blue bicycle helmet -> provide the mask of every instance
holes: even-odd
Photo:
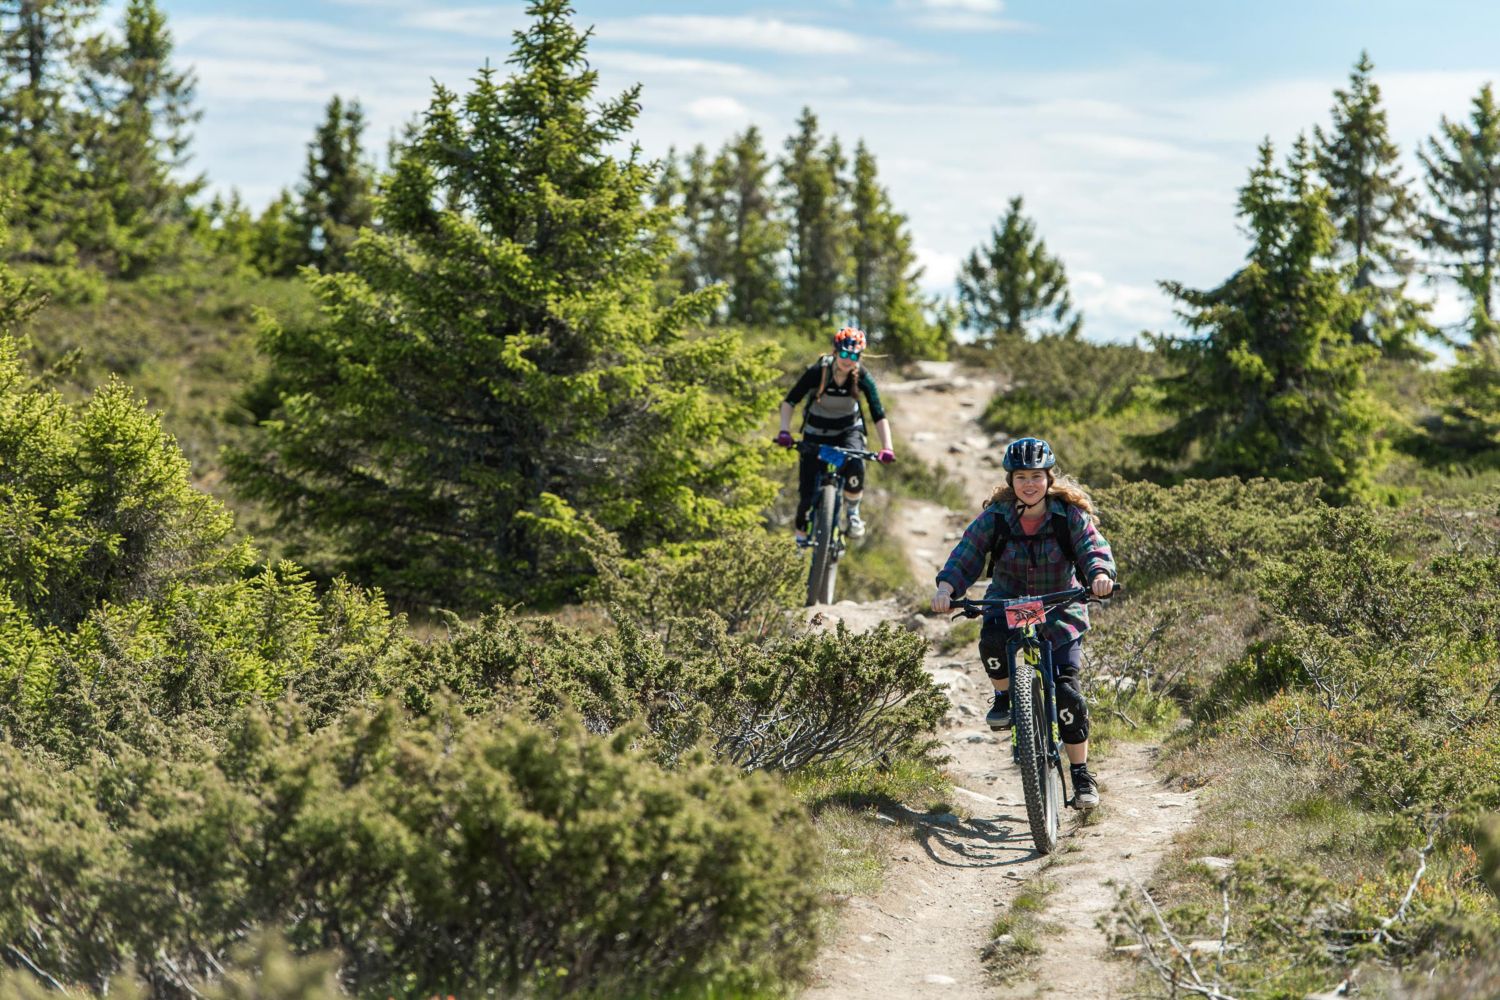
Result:
[[[1030,470],[1042,470],[1052,468],[1055,464],[1055,456],[1046,440],[1030,437],[1016,439],[1008,445],[1003,456],[1002,465],[1005,471]]]

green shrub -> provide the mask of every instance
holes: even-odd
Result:
[[[1317,484],[1228,478],[1211,480],[1192,480],[1168,488],[1145,482],[1120,483],[1094,491],[1099,508],[1101,530],[1110,541],[1124,580],[1140,584],[1200,574],[1229,579],[1240,579],[1263,562],[1312,544],[1319,505]]]
[[[545,619],[519,619],[499,609],[472,625],[453,622],[450,640],[414,649],[395,682],[408,707],[422,712],[447,691],[477,712],[495,704],[546,721],[576,711],[591,730],[607,734],[637,719],[646,726],[645,743],[663,763],[673,763],[705,739],[722,759],[747,769],[789,769],[833,761],[853,767],[887,758],[926,758],[934,747],[931,734],[946,709],[946,700],[922,668],[925,640],[888,624],[857,635],[845,629],[775,637],[759,642],[729,633],[721,621],[678,622],[669,642],[627,621],[610,634],[586,635]]]
[[[988,363],[1008,373],[1012,384],[989,402],[982,420],[987,429],[1014,434],[1051,432],[1062,426],[1099,417],[1120,415],[1151,400],[1151,382],[1172,372],[1171,365],[1163,355],[1131,344],[1102,344],[1073,338],[1043,337],[1034,341],[1008,341],[997,344]]]
[[[0,854],[10,875],[0,893],[0,944],[18,949],[56,980],[99,988],[132,962],[160,995],[183,995],[182,984],[221,965],[254,925],[280,928],[298,951],[335,951],[349,986],[360,993],[406,997],[481,993],[642,997],[691,990],[763,991],[803,969],[815,945],[805,932],[820,905],[813,879],[818,850],[800,808],[775,782],[688,757],[667,773],[629,747],[639,734],[631,728],[603,741],[566,716],[548,730],[496,715],[469,719],[442,702],[425,718],[408,718],[388,706],[309,735],[297,714],[242,714],[221,749],[182,759],[129,752],[64,773],[0,748]]]
[[[694,618],[711,612],[724,621],[729,631],[764,635],[779,628],[788,609],[800,603],[805,568],[799,553],[784,535],[772,535],[759,528],[735,530],[706,542],[678,544],[653,549],[640,559],[626,559],[619,546],[603,536],[593,559],[597,576],[590,595],[654,629],[664,627],[671,618]]]

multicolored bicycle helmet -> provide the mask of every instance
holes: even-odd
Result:
[[[857,352],[863,352],[866,347],[866,334],[861,330],[854,327],[844,327],[837,332],[834,337],[834,346],[836,350],[843,350]]]
[[[1055,456],[1046,440],[1030,437],[1024,437],[1011,442],[1005,450],[1001,466],[1007,471],[1051,469],[1055,464]]]

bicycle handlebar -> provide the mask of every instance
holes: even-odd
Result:
[[[878,461],[879,453],[866,450],[852,449],[818,442],[804,440],[794,440],[793,445],[796,450],[807,453],[815,453],[823,447],[827,447],[849,456],[871,461]]]
[[[1102,598],[1094,595],[1091,589],[1080,587],[1042,595],[1028,595],[1015,598],[987,599],[950,598],[950,607],[956,611],[955,617],[978,618],[987,610],[1002,607],[1024,601],[1040,601],[1048,610],[1082,598],[1091,603],[1101,603],[1123,590],[1124,586],[1116,581],[1109,597]]]

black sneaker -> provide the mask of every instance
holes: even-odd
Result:
[[[993,704],[986,716],[986,722],[992,730],[999,730],[1008,729],[1012,726],[1011,709],[1011,701],[1009,691],[996,691]]]
[[[1073,787],[1075,793],[1073,803],[1078,809],[1089,810],[1099,805],[1098,785],[1094,775],[1088,771],[1086,764],[1073,764],[1070,769]]]

